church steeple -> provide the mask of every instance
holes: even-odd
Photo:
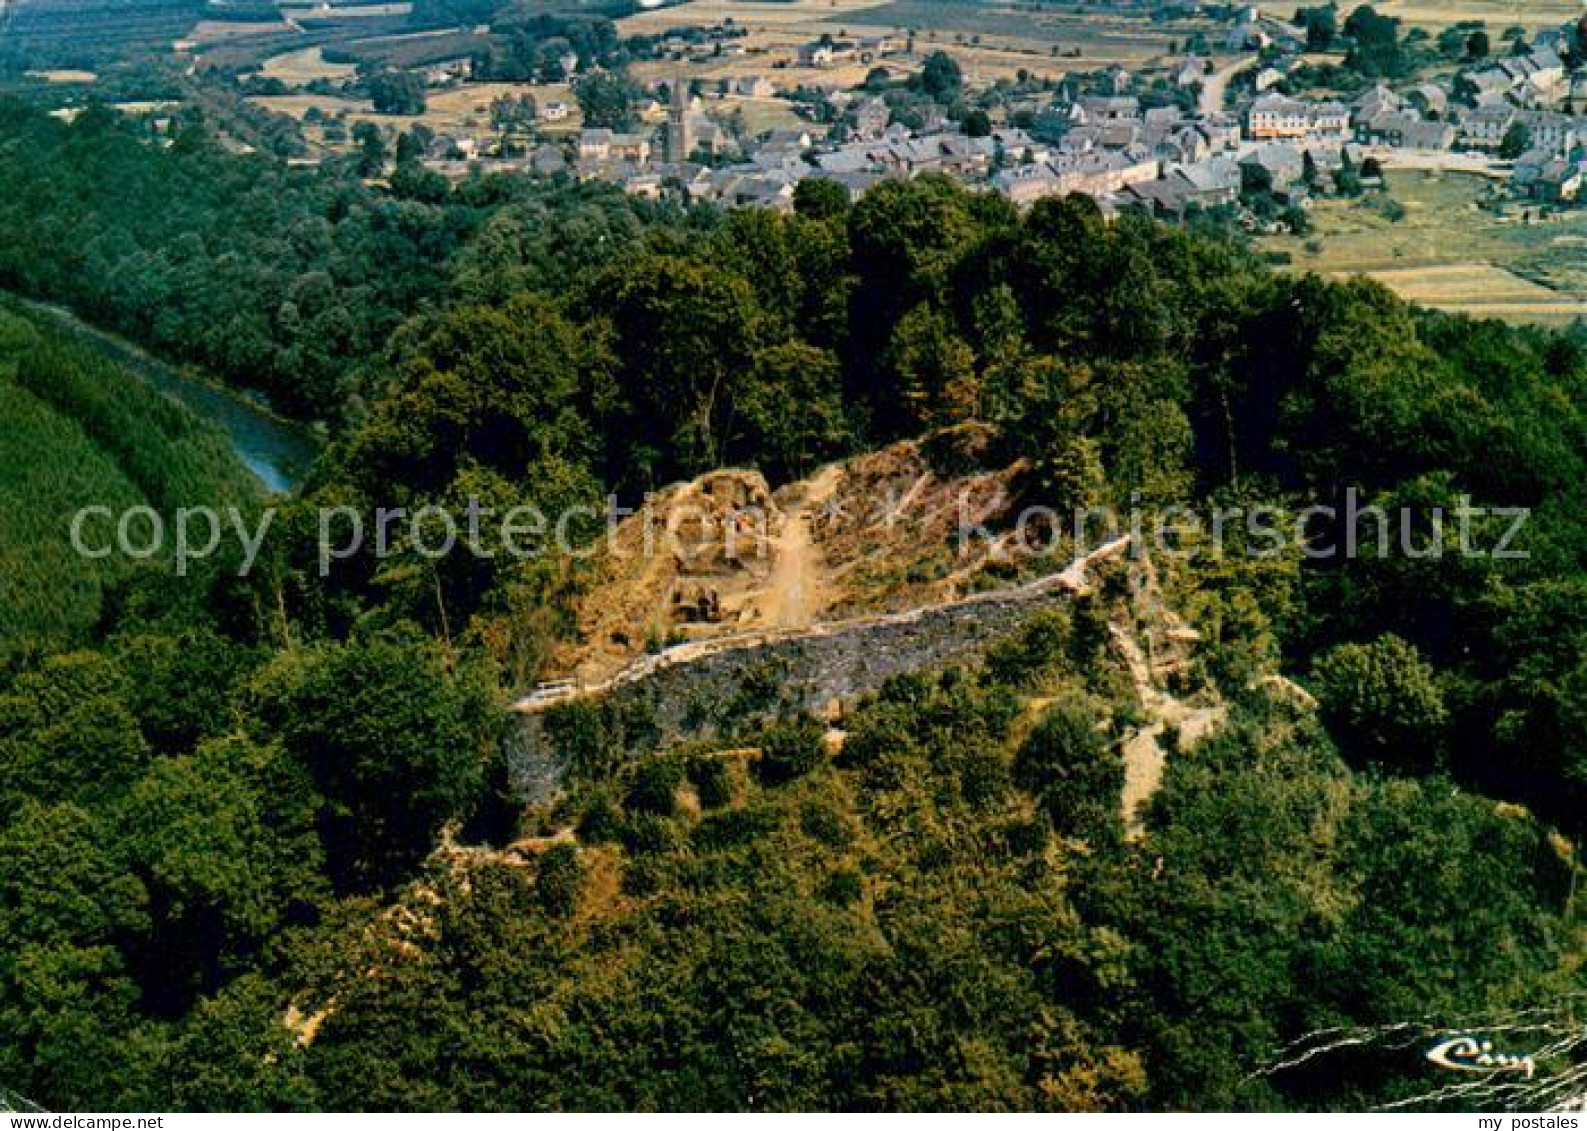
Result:
[[[683,76],[680,72],[675,76],[671,85],[671,92],[666,133],[666,159],[672,163],[680,163],[688,159],[693,150],[689,119],[689,102],[687,85]]]

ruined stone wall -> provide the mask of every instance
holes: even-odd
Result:
[[[1050,582],[905,614],[817,630],[793,637],[713,652],[655,670],[593,696],[612,717],[640,721],[629,741],[633,755],[684,738],[713,737],[790,713],[823,711],[829,704],[875,691],[896,675],[977,659],[992,644],[1006,638],[1039,612],[1073,602],[1077,585]],[[543,801],[555,796],[566,770],[566,752],[548,737],[556,728],[555,714],[568,706],[525,714],[508,750],[515,793],[527,801]]]

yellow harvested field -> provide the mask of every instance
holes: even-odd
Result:
[[[204,46],[247,37],[268,34],[279,34],[289,29],[284,21],[239,22],[225,21],[208,21],[200,20],[175,47],[180,50],[194,46]]]
[[[655,35],[679,26],[710,26],[730,20],[745,33],[746,56],[697,60],[684,67],[689,77],[711,80],[763,75],[782,86],[810,85],[833,89],[859,85],[873,64],[859,63],[823,68],[798,66],[797,47],[822,35],[861,37],[917,31],[915,55],[884,58],[877,63],[903,73],[917,70],[924,55],[939,48],[957,57],[972,84],[1014,77],[1020,70],[1059,81],[1072,69],[1091,69],[1116,63],[1138,66],[1161,61],[1173,35],[1140,20],[1089,13],[1049,12],[1029,16],[1016,4],[968,10],[967,22],[953,21],[939,25],[918,18],[919,11],[891,0],[789,0],[773,4],[746,0],[695,0],[689,3],[642,12],[619,21],[621,33]],[[665,62],[637,68],[645,79],[669,78],[678,65]],[[1053,53],[1061,41],[1063,53]]]
[[[1484,20],[1494,29],[1517,25],[1533,28],[1556,26],[1566,21],[1580,18],[1584,9],[1579,0],[1383,0],[1376,7],[1384,14],[1394,16],[1414,25],[1442,28],[1464,20]]]
[[[261,71],[265,77],[277,79],[286,84],[300,86],[316,80],[342,81],[357,75],[356,65],[326,62],[322,47],[311,47],[274,56],[264,61]]]
[[[791,104],[779,98],[763,99],[733,96],[726,96],[718,100],[707,102],[706,110],[712,117],[721,117],[730,114],[736,110],[742,113],[746,130],[753,135],[780,128],[809,128],[810,124],[793,112]]]
[[[1488,263],[1470,262],[1428,267],[1377,270],[1366,273],[1407,299],[1438,309],[1489,317],[1543,321],[1564,320],[1587,315],[1587,301],[1572,298],[1526,280],[1508,270]]]
[[[567,84],[482,83],[464,85],[454,89],[429,93],[427,109],[422,119],[427,126],[439,132],[445,132],[460,129],[472,121],[482,124],[488,123],[491,104],[499,98],[532,96],[540,107],[551,101],[562,101],[571,109],[570,117],[557,125],[561,129],[577,129],[580,123],[577,100]]]
[[[352,117],[364,116],[375,117],[370,101],[312,94],[286,95],[252,96],[249,101],[271,111],[300,119],[311,109],[316,109],[327,116],[346,114]]]
[[[63,69],[59,70],[25,71],[25,77],[36,79],[54,84],[77,84],[92,83],[97,81],[98,76],[92,71]]]
[[[488,128],[490,105],[498,98],[532,96],[540,106],[560,99],[572,110],[568,118],[545,130],[548,134],[580,129],[581,122],[576,100],[567,84],[471,83],[451,90],[428,92],[426,112],[421,116],[398,116],[377,114],[368,100],[306,94],[254,97],[249,100],[260,106],[301,120],[312,107],[328,117],[344,116],[348,122],[370,121],[389,129],[404,130],[421,123],[437,133],[451,133]]]
[[[1391,219],[1369,198],[1357,201],[1323,199],[1311,212],[1312,231],[1309,235],[1265,237],[1260,246],[1287,256],[1291,268],[1340,278],[1360,274],[1376,278],[1404,297],[1435,308],[1516,321],[1562,324],[1587,313],[1587,211],[1571,211],[1540,218],[1511,209],[1502,214],[1478,206],[1497,190],[1489,178],[1473,174],[1434,174],[1389,171],[1390,194],[1405,209],[1401,219]]]

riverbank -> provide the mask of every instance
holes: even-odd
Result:
[[[166,363],[130,341],[87,323],[66,307],[31,299],[11,292],[0,292],[0,301],[31,317],[42,321],[129,370],[163,395],[170,397],[216,425],[225,434],[239,460],[273,493],[288,493],[301,482],[325,445],[313,428],[285,418],[209,376]]]

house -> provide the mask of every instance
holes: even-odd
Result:
[[[650,159],[652,144],[650,138],[642,134],[618,133],[604,127],[581,130],[578,142],[578,157],[581,163],[600,163],[610,161],[624,161],[643,165]]]
[[[613,133],[609,128],[588,128],[581,131],[578,140],[578,157],[581,162],[601,162],[610,159]]]
[[[624,190],[629,195],[646,199],[660,199],[663,194],[663,182],[661,176],[654,174],[644,174],[627,178],[623,183]]]
[[[1358,124],[1384,114],[1399,111],[1404,106],[1404,100],[1386,86],[1378,84],[1359,98],[1353,103],[1354,119]]]
[[[1017,206],[1026,205],[1040,199],[1059,194],[1058,179],[1056,172],[1047,162],[1020,165],[1000,172],[993,177],[993,188]]]
[[[1122,205],[1139,207],[1151,214],[1181,220],[1191,208],[1189,184],[1175,173],[1163,178],[1127,186],[1118,194]]]
[[[538,147],[529,154],[528,167],[531,172],[543,176],[550,176],[567,171],[568,164],[562,150],[554,145],[546,144]]]
[[[1256,100],[1248,113],[1247,136],[1254,140],[1348,140],[1351,112],[1338,102],[1317,103],[1289,98],[1279,95],[1267,95]]]
[[[1117,152],[1059,153],[1044,162],[1022,165],[996,173],[992,179],[993,188],[1017,205],[1024,205],[1045,197],[1077,193],[1103,198],[1129,186],[1157,180],[1161,164],[1148,153],[1136,152]]]
[[[743,97],[763,99],[775,97],[777,89],[771,81],[761,76],[750,76],[733,80],[730,85],[731,93]]]
[[[425,70],[425,82],[427,86],[434,87],[449,86],[468,79],[472,73],[472,59],[468,56],[433,63]]]
[[[801,153],[812,146],[813,138],[809,131],[797,128],[784,127],[769,131],[762,141],[761,148],[764,152],[781,150]]]
[[[1578,146],[1587,145],[1587,124],[1571,116],[1551,111],[1524,110],[1517,113],[1516,119],[1528,132],[1531,144],[1559,155],[1567,155]]]
[[[1410,104],[1430,118],[1440,119],[1447,113],[1449,97],[1444,88],[1435,83],[1423,83],[1411,89],[1407,96]]]
[[[1183,89],[1204,85],[1208,69],[1207,61],[1195,55],[1191,55],[1184,60],[1176,74],[1175,79],[1176,86]]]
[[[1236,53],[1263,50],[1272,44],[1272,37],[1263,27],[1258,16],[1242,15],[1227,35],[1224,44],[1225,50]]]
[[[1358,124],[1358,136],[1363,142],[1412,149],[1446,150],[1452,147],[1456,138],[1456,130],[1451,123],[1425,120],[1415,110],[1406,109],[1382,113]]]
[[[1554,159],[1544,168],[1533,186],[1533,195],[1546,203],[1557,204],[1573,203],[1581,198],[1584,186],[1587,182],[1587,162]]]
[[[651,139],[643,133],[612,133],[611,138],[611,159],[643,165],[651,159]]]
[[[1303,152],[1294,146],[1282,143],[1271,143],[1258,147],[1239,161],[1241,166],[1255,166],[1264,170],[1271,179],[1272,186],[1277,191],[1281,191],[1298,182],[1304,174],[1305,160]]]
[[[883,34],[878,36],[863,37],[858,41],[857,50],[861,62],[869,63],[881,58],[903,53],[908,49],[907,38],[892,34]]]
[[[456,135],[437,135],[427,148],[427,156],[434,160],[452,161],[471,160],[479,154],[478,140],[472,137]]]
[[[891,120],[891,109],[881,98],[874,98],[864,101],[854,109],[854,131],[857,136],[863,138],[879,138],[886,130]]]
[[[1196,128],[1207,138],[1210,149],[1214,152],[1220,152],[1238,147],[1241,141],[1241,127],[1238,121],[1231,116],[1221,114],[1202,119]]]
[[[851,41],[822,38],[800,46],[798,50],[798,60],[801,65],[822,68],[828,67],[855,60],[858,56],[858,46]]]
[[[1461,114],[1457,124],[1458,141],[1469,148],[1493,150],[1498,149],[1511,126],[1515,123],[1518,111],[1508,105],[1496,105],[1479,107]]]
[[[1084,125],[1103,125],[1113,123],[1139,121],[1142,115],[1139,99],[1132,96],[1082,97],[1075,106],[1078,112],[1077,122]]]
[[[540,109],[540,118],[546,122],[558,122],[566,120],[570,114],[570,107],[562,100],[552,100],[545,103]]]
[[[1510,92],[1514,85],[1512,78],[1507,72],[1494,67],[1464,73],[1458,80],[1457,87],[1476,106],[1490,105],[1497,102]]]
[[[1499,66],[1513,77],[1515,86],[1529,84],[1534,88],[1545,92],[1557,89],[1564,80],[1567,72],[1563,62],[1557,51],[1550,47],[1534,47],[1529,53],[1507,59]]]
[[[1242,182],[1241,171],[1237,162],[1230,157],[1218,156],[1206,160],[1176,167],[1174,173],[1189,184],[1192,203],[1208,208],[1237,201]]]

